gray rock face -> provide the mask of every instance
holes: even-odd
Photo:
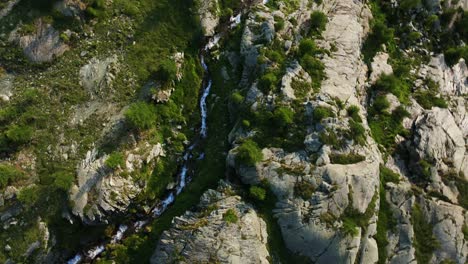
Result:
[[[200,19],[203,32],[205,36],[213,36],[215,32],[215,28],[216,28],[219,22],[219,12],[220,12],[218,4],[218,0],[200,0],[198,1],[199,9],[198,7],[198,12]]]
[[[465,61],[461,60],[451,68],[447,66],[445,62],[444,55],[440,53],[440,55],[433,57],[428,65],[423,65],[420,70],[419,74],[422,76],[427,76],[434,80],[440,85],[440,89],[443,94],[454,96],[459,96],[468,94],[468,82],[467,78],[468,74],[468,69]]]
[[[197,213],[189,211],[182,216],[174,218],[171,229],[163,233],[156,249],[151,259],[151,263],[236,263],[240,264],[249,263],[269,263],[269,254],[266,247],[267,239],[266,225],[251,206],[242,201],[240,197],[235,195],[228,184],[222,182],[217,190],[209,190],[202,196]],[[223,219],[227,211],[236,213],[238,220],[231,224]]]
[[[111,87],[112,82],[119,70],[118,65],[118,60],[116,56],[114,56],[101,60],[95,58],[91,59],[89,63],[83,66],[80,70],[80,83],[90,94],[92,99],[97,96],[104,96],[102,91],[106,88]]]
[[[62,42],[58,31],[57,31],[50,25],[46,23],[40,18],[35,25],[35,32],[29,35],[19,36],[17,31],[13,31],[10,36],[9,40],[16,43],[23,49],[24,53],[31,61],[40,63],[43,62],[50,62],[55,58],[61,56],[65,51],[69,50],[69,46]]]
[[[461,171],[466,175],[467,171],[465,171],[468,154],[466,153],[465,142],[462,132],[455,122],[453,117],[448,109],[434,108],[432,110],[417,118],[415,122],[415,132],[414,141],[415,149],[418,153],[420,158],[426,159],[428,160],[435,159],[438,168],[447,171],[449,165],[457,171]]]
[[[378,52],[374,58],[371,64],[371,69],[372,71],[369,80],[370,83],[374,83],[379,77],[379,76],[383,74],[388,75],[393,73],[393,70],[391,66],[387,63],[389,57],[388,53]]]

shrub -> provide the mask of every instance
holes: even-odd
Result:
[[[315,43],[312,39],[306,39],[308,38],[301,40],[300,44],[299,45],[299,55],[302,57],[306,55],[315,55],[318,51],[318,49]]]
[[[177,69],[176,62],[175,64],[174,60],[169,59],[165,59],[160,62],[159,68],[156,74],[156,79],[157,79],[165,83],[172,81],[176,79]]]
[[[373,110],[374,110],[378,113],[383,113],[388,107],[389,109],[390,104],[387,99],[385,95],[380,95],[376,97],[372,105]]]
[[[416,93],[415,94],[414,96],[419,105],[420,104],[424,109],[430,109],[433,107],[447,108],[448,106],[447,102],[442,98],[441,97],[437,97],[436,94],[433,93],[429,91],[421,91]]]
[[[404,103],[408,102],[408,100],[410,92],[410,88],[407,83],[403,81],[394,75],[392,74],[390,75],[381,75],[379,79],[377,81],[373,86],[374,90],[379,91],[389,92],[393,94],[398,98],[400,102]]]
[[[253,140],[249,139],[246,139],[237,149],[236,161],[241,163],[245,165],[252,166],[259,162],[263,160],[263,154],[261,150],[258,146]]]
[[[303,67],[306,72],[310,75],[313,81],[313,85],[314,89],[319,87],[321,82],[325,77],[324,68],[325,70],[324,64],[318,59],[310,55],[304,55],[300,61],[301,66]]]
[[[29,207],[33,205],[39,198],[39,187],[35,185],[21,189],[20,193],[18,195],[18,200],[24,205]]]
[[[362,121],[362,120],[359,114],[360,110],[359,106],[353,105],[347,108],[347,112],[348,116],[349,116],[356,122],[361,123]]]
[[[451,47],[444,51],[445,60],[448,66],[450,66],[450,67],[456,64],[462,58],[466,60],[464,61],[468,61],[468,46],[463,46],[465,47]]]
[[[57,172],[52,175],[52,178],[54,178],[54,186],[63,191],[68,191],[71,187],[73,185],[74,177],[71,173],[63,171],[59,171],[61,172]]]
[[[228,209],[223,215],[223,220],[227,222],[228,223],[237,223],[238,219],[238,217],[236,213],[233,209]]]
[[[239,92],[235,92],[231,94],[231,100],[234,104],[239,105],[243,102],[244,98]]]
[[[315,188],[314,185],[306,181],[300,181],[302,182],[297,182],[294,188],[294,190],[295,194],[300,196],[301,197],[305,200],[307,200],[311,199],[314,192],[315,192]]]
[[[111,153],[105,162],[105,164],[106,166],[112,169],[123,168],[125,167],[125,158],[123,153],[119,152],[113,152],[112,155]]]
[[[278,81],[278,80],[275,74],[270,72],[271,73],[267,73],[260,78],[259,83],[259,89],[264,93],[268,93],[275,88]]]
[[[12,182],[20,179],[24,177],[24,173],[20,171],[14,167],[10,165],[4,164],[0,164],[0,188],[4,188]]]
[[[319,106],[314,109],[313,116],[314,121],[321,122],[324,118],[335,117],[335,115],[331,109],[327,107],[326,107]]]
[[[8,128],[8,129],[5,134],[8,139],[12,142],[16,144],[23,144],[27,143],[32,140],[33,134],[33,130],[31,127],[23,125],[13,125]]]
[[[265,200],[266,194],[266,190],[260,187],[256,186],[251,186],[249,190],[250,196],[255,199],[261,201]]]
[[[293,123],[294,112],[290,109],[291,108],[281,106],[275,109],[273,115],[273,119],[275,124],[280,127],[284,127]]]
[[[283,28],[284,30],[285,23],[284,19],[280,17],[275,17],[275,23],[274,28],[275,26],[275,31],[277,31],[277,32],[282,30]]]
[[[362,125],[361,123],[356,122],[353,120],[351,120],[349,124],[350,126],[350,138],[354,140],[357,143],[361,145],[364,145],[365,143],[365,129]]]
[[[320,35],[325,29],[327,21],[327,19],[326,15],[322,12],[318,11],[313,11],[310,17],[310,26],[311,26],[310,30],[310,34],[313,35]]]
[[[361,162],[365,160],[365,157],[361,155],[353,153],[345,154],[341,154],[333,153],[329,155],[330,161],[331,163],[336,164],[353,164]]]
[[[156,120],[157,116],[155,112],[155,109],[153,105],[143,102],[138,102],[130,105],[129,109],[125,112],[125,116],[128,121],[132,127],[142,130],[143,129],[147,129],[152,127],[156,124]]]

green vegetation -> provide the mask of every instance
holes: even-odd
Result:
[[[432,229],[433,225],[427,221],[421,208],[419,204],[416,203],[413,208],[411,217],[411,221],[413,226],[414,232],[414,246],[416,250],[416,260],[420,263],[429,263],[432,257],[433,253],[439,246],[439,241],[434,237]]]
[[[131,126],[139,130],[148,129],[152,127],[156,124],[156,120],[157,116],[155,111],[155,107],[153,105],[143,102],[138,102],[131,105],[127,111],[125,112],[125,116]]]
[[[389,204],[386,198],[386,183],[389,182],[399,183],[399,175],[395,173],[382,165],[380,167],[380,188],[379,186],[380,205],[378,215],[377,228],[377,232],[375,237],[378,247],[379,264],[385,264],[387,261],[387,252],[386,247],[388,244],[388,232],[395,230],[397,223]]]
[[[257,186],[251,186],[249,189],[249,193],[251,197],[259,201],[261,201],[265,200],[266,194],[266,190],[264,188]]]
[[[293,123],[294,113],[290,108],[281,106],[277,108],[276,108],[273,113],[273,118],[275,125],[276,125],[281,128],[283,128]]]
[[[258,162],[262,161],[263,157],[262,151],[254,141],[250,139],[247,139],[239,146],[237,150],[236,161],[240,163],[248,166],[252,166],[256,164]]]
[[[396,76],[392,74],[393,75],[381,75],[380,77],[372,87],[374,91],[379,92],[388,92],[393,94],[403,103],[407,103],[409,102],[410,88],[408,84],[407,83]]]
[[[400,180],[400,177],[398,173],[396,173],[384,166],[380,166],[380,176],[381,182],[386,183],[390,182],[398,184]]]
[[[322,62],[318,58],[314,57],[322,52],[316,45],[313,39],[302,39],[299,45],[298,53],[299,61],[301,65],[307,73],[311,76],[312,80],[312,88],[316,89],[320,88],[321,82],[325,77],[324,66]]]
[[[360,110],[359,106],[353,105],[347,108],[347,112],[348,116],[352,118],[355,122],[361,123],[362,121],[362,120],[359,114]]]
[[[54,187],[55,185],[58,189],[63,191],[66,192],[70,189],[73,184],[74,179],[75,179],[73,174],[68,172],[62,171],[58,171],[60,172],[56,172],[51,176],[54,180]]]
[[[357,236],[359,232],[357,228],[361,228],[363,233],[367,229],[370,219],[374,215],[376,207],[376,203],[378,195],[376,191],[366,210],[364,213],[361,213],[353,207],[352,191],[350,191],[349,195],[348,193],[349,204],[345,211],[341,217],[342,222],[342,226],[341,230],[344,234],[353,236]]]
[[[296,196],[299,196],[303,198],[304,200],[308,200],[312,198],[313,193],[315,192],[315,188],[314,185],[306,181],[299,181],[301,182],[297,182],[294,187],[294,192]]]
[[[404,128],[401,123],[404,118],[409,116],[409,113],[401,106],[397,107],[391,114],[384,110],[390,105],[383,95],[376,98],[376,99],[369,112],[368,119],[370,129],[374,140],[378,143],[388,151],[392,152],[395,147],[395,139],[396,135],[400,135],[404,136],[408,133]]]
[[[155,78],[165,83],[167,83],[176,79],[177,69],[176,65],[173,59],[165,59],[160,62],[160,63],[159,67],[155,74]]]
[[[3,188],[7,186],[11,183],[15,181],[17,181],[21,179],[25,176],[25,174],[16,168],[10,165],[4,164],[0,164],[0,188]]]
[[[353,164],[361,162],[365,160],[365,157],[361,155],[354,153],[344,154],[332,153],[328,156],[330,157],[330,162],[334,164]]]
[[[319,135],[319,138],[322,143],[334,147],[334,149],[341,149],[341,147],[345,145],[346,142],[341,138],[338,135],[335,131],[331,129],[327,129],[326,131],[322,131]]]
[[[326,118],[335,117],[335,115],[332,110],[331,108],[321,106],[317,106],[314,110],[313,113],[313,117],[314,121],[319,122]]]
[[[110,168],[112,169],[123,168],[125,167],[125,158],[123,153],[119,152],[114,152],[112,153],[111,153],[105,162],[105,165]]]
[[[321,35],[322,31],[324,31],[326,26],[327,20],[327,19],[326,15],[322,12],[318,11],[315,11],[311,13],[310,20],[310,30],[309,34],[313,36],[317,36]]]
[[[223,220],[227,222],[228,223],[237,223],[238,221],[238,217],[236,212],[232,209],[228,209],[223,215]]]
[[[425,83],[428,89],[423,91],[419,91],[414,94],[414,97],[419,104],[424,108],[426,109],[430,109],[433,107],[447,108],[447,102],[442,98],[437,96],[438,92],[439,92],[439,88],[438,84],[434,81],[430,79],[425,79]]]
[[[271,72],[269,72],[262,76],[259,81],[258,86],[261,91],[266,94],[274,90],[278,82],[278,80],[275,74]]]

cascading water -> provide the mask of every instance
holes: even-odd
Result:
[[[179,195],[186,186],[188,181],[190,180],[187,176],[189,169],[189,163],[193,158],[193,154],[192,152],[199,143],[196,139],[195,142],[188,147],[184,153],[182,166],[178,175],[178,182],[176,186],[152,211],[152,215],[154,218],[158,217],[167,210],[167,209],[175,200],[177,195]],[[199,134],[201,139],[207,138],[207,119],[208,115],[207,104],[207,99],[210,93],[212,84],[212,80],[208,78],[203,88],[203,92],[200,101],[201,126]],[[78,253],[66,263],[68,264],[77,264],[85,260],[93,260],[105,251],[106,242],[92,248],[84,253]],[[117,232],[108,243],[115,244],[121,241],[126,233],[129,229],[129,226],[125,225],[120,225]],[[218,44],[223,34],[217,34],[209,40],[204,49],[205,53],[209,51]],[[133,222],[132,229],[137,232],[150,222],[150,219]],[[229,28],[233,28],[241,23],[241,14],[231,17]],[[209,70],[202,54],[201,59],[201,63],[207,77]],[[197,159],[203,159],[205,155],[202,152]]]

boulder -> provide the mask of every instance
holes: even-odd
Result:
[[[251,205],[245,203],[239,196],[235,195],[229,184],[221,182],[217,190],[209,190],[204,193],[196,211],[188,211],[181,216],[173,219],[171,228],[162,234],[150,263],[207,263],[211,262],[222,263],[260,263],[268,264],[270,256],[267,247],[268,237],[264,220],[258,215]],[[227,221],[225,217],[228,212],[236,215],[237,220]]]

